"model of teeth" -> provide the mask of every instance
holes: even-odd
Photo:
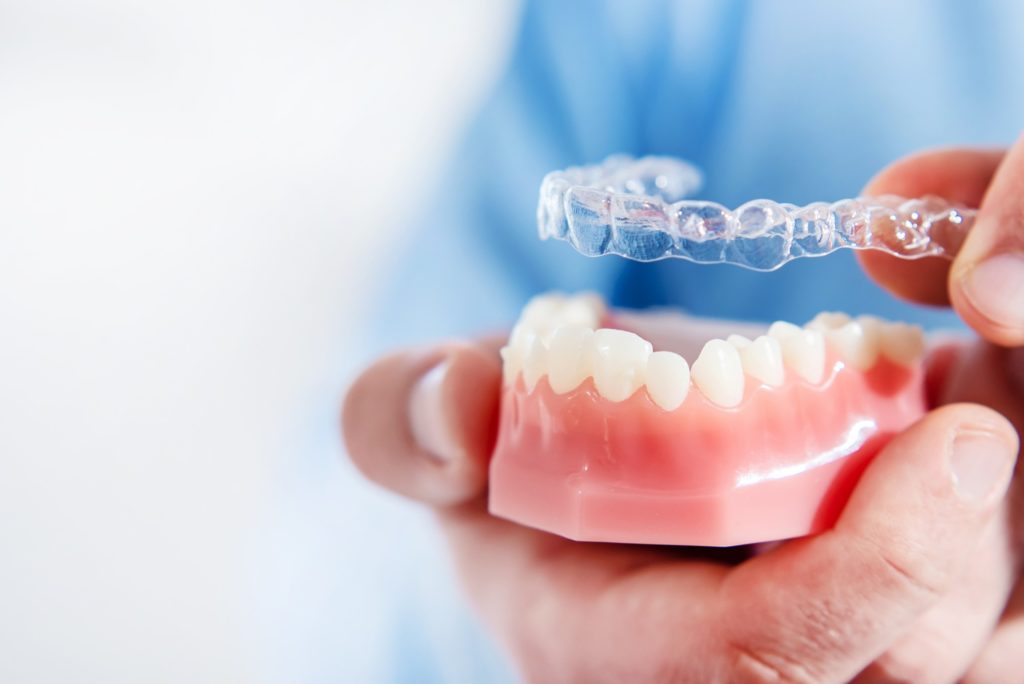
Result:
[[[505,385],[499,439],[492,465],[491,508],[493,513],[576,539],[671,544],[728,545],[803,535],[831,525],[861,470],[884,439],[923,414],[922,331],[913,325],[823,312],[805,326],[775,321],[761,334],[722,334],[695,347],[692,339],[676,348],[655,349],[634,317],[623,317],[634,329],[621,329],[597,295],[555,295],[535,297],[525,308],[503,351]],[[685,339],[686,321],[681,318],[679,340]],[[688,361],[682,350],[701,349]],[[706,323],[691,328],[707,331]]]
[[[862,372],[870,371],[882,358],[905,367],[917,363],[924,352],[923,334],[919,327],[862,316],[855,319],[840,313],[822,313],[804,327],[779,320],[753,340],[738,334],[707,341],[692,364],[672,350],[655,351],[650,343],[632,331],[600,327],[608,312],[597,295],[585,294],[572,297],[557,294],[537,296],[527,306],[503,351],[507,384],[520,377],[531,392],[544,377],[555,394],[572,392],[590,378],[603,399],[622,403],[643,389],[652,401],[665,410],[676,410],[689,393],[691,383],[708,402],[727,410],[741,405],[747,386],[782,387],[789,378],[819,386],[827,377],[827,357]],[[683,385],[670,391],[669,381]]]

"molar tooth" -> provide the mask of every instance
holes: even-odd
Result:
[[[692,366],[692,376],[694,383],[711,402],[726,408],[738,406],[743,399],[744,379],[741,361],[738,350],[726,341],[718,339],[712,339],[705,344],[699,356]]]
[[[634,333],[613,329],[600,329],[595,331],[591,341],[593,348],[593,375],[596,388],[607,399],[618,402],[627,399],[645,383],[648,357],[653,353],[651,344]]]
[[[810,322],[804,327],[813,330],[818,330],[824,333],[828,331],[841,327],[851,321],[851,317],[843,312],[821,312]]]
[[[871,368],[877,360],[879,354],[881,325],[879,319],[863,316],[825,333],[830,345],[834,347],[842,359],[854,368],[861,371],[865,371]]]
[[[548,343],[547,361],[548,379],[552,390],[558,394],[564,394],[578,387],[592,372],[589,350],[594,331],[588,327],[577,325],[566,325],[555,330]]]
[[[801,328],[788,322],[777,321],[769,327],[768,335],[778,341],[785,364],[791,368],[802,378],[812,384],[819,384],[824,377],[825,365],[825,350],[824,337],[820,331]]]
[[[542,340],[538,336],[534,335],[530,338],[522,363],[522,372],[524,382],[528,391],[532,392],[547,369],[547,350]]]
[[[664,351],[656,351],[650,355],[647,365],[647,391],[650,397],[658,406],[667,411],[672,411],[678,408],[684,401],[688,394],[690,381],[690,367],[684,358],[676,353]]]
[[[775,387],[781,386],[785,380],[781,345],[775,338],[763,335],[758,337],[747,345],[739,350],[743,368],[748,375],[768,385]]]
[[[890,322],[882,325],[881,336],[882,353],[894,362],[904,365],[910,365],[920,359],[924,353],[925,345],[923,330],[918,326],[900,322]]]

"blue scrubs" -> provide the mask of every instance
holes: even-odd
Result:
[[[675,261],[641,265],[612,257],[595,259],[579,256],[565,243],[538,241],[534,213],[540,180],[549,170],[598,161],[613,153],[674,155],[693,161],[707,172],[706,198],[734,206],[755,197],[799,204],[855,196],[868,179],[891,161],[922,148],[952,145],[1009,145],[1024,125],[1024,2],[887,2],[827,3],[804,0],[757,2],[739,0],[592,2],[551,2],[525,2],[509,62],[456,150],[431,205],[424,207],[408,234],[407,250],[396,262],[375,337],[375,347],[459,335],[508,325],[530,295],[550,289],[599,291],[621,306],[673,305],[701,315],[802,322],[822,308],[866,312],[938,326],[956,325],[951,313],[897,302],[862,275],[851,253],[799,260],[770,275],[728,266],[703,266]],[[405,645],[394,657],[417,653],[413,666],[395,668],[396,679],[430,681],[430,655]],[[406,637],[425,626],[410,625]]]

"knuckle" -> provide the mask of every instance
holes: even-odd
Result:
[[[724,680],[744,684],[817,684],[827,680],[819,674],[814,673],[802,662],[777,650],[769,650],[757,648],[740,643],[731,643],[728,647],[731,656],[726,660],[729,664],[729,672],[725,673]]]
[[[901,593],[908,594],[918,601],[928,603],[938,600],[946,591],[950,581],[950,571],[946,565],[925,550],[911,543],[881,544],[871,543],[873,574],[879,581]]]

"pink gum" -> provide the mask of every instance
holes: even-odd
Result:
[[[576,540],[675,545],[728,546],[789,538],[822,531],[833,525],[865,467],[885,443],[925,413],[922,370],[896,365],[883,358],[866,373],[848,367],[835,357],[828,358],[826,381],[814,387],[791,374],[782,387],[772,388],[748,377],[743,404],[733,409],[718,408],[692,387],[682,407],[668,413],[652,402],[643,388],[624,402],[614,403],[600,396],[590,379],[568,394],[554,394],[544,377],[530,393],[519,378],[503,392],[499,437],[490,473],[490,511],[495,515]]]

